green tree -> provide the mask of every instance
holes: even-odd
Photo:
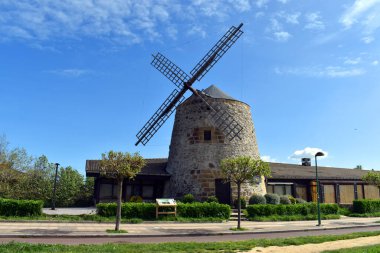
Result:
[[[375,185],[380,188],[380,172],[378,171],[371,171],[362,177],[362,180],[370,184]]]
[[[65,168],[62,167],[59,169],[57,182],[56,199],[57,206],[64,207],[73,206],[76,202],[80,196],[81,191],[84,184],[84,178],[80,173],[69,166]]]
[[[362,165],[358,165],[353,169],[362,170],[362,168],[363,170]]]
[[[238,195],[238,221],[237,228],[240,229],[241,227],[241,185],[244,183],[254,183],[258,177],[263,177],[261,176],[269,177],[271,174],[269,164],[259,159],[254,159],[250,157],[246,156],[241,156],[239,157],[222,159],[221,164],[221,171],[225,181],[234,183],[237,185]]]
[[[145,165],[145,160],[137,153],[131,155],[130,153],[116,152],[111,150],[107,154],[105,153],[102,154],[102,159],[100,163],[100,170],[101,174],[107,177],[116,179],[118,188],[117,195],[117,209],[115,229],[117,232],[119,229],[121,217],[121,207],[122,189],[124,177],[125,178],[132,180],[141,170]]]

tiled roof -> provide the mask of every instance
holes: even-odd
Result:
[[[204,90],[202,91],[205,93],[209,96],[215,98],[221,98],[226,99],[237,100],[227,94],[221,90],[216,86],[214,85],[212,85],[210,86]]]
[[[166,171],[167,159],[168,158],[155,158],[153,159],[145,159],[146,163],[146,166],[142,168],[141,172],[137,174],[139,175],[151,175],[166,176],[171,175]],[[99,170],[100,160],[86,160],[86,173],[87,175],[92,174],[98,174]]]
[[[272,175],[271,179],[315,179],[315,166],[303,166],[294,164],[276,163],[269,163],[272,171]],[[326,167],[322,167],[318,166],[318,175],[320,179],[325,179],[336,180],[334,179],[343,180],[361,180],[362,176],[369,172],[366,170],[350,169],[344,168]]]

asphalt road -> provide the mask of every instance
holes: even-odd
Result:
[[[12,241],[19,242],[33,243],[56,244],[76,245],[81,244],[93,244],[116,243],[150,243],[173,242],[207,242],[230,241],[236,241],[252,239],[269,238],[284,238],[304,236],[329,235],[336,235],[357,232],[379,231],[380,227],[358,227],[356,228],[350,228],[326,230],[316,230],[301,232],[290,232],[292,231],[265,233],[245,234],[243,233],[239,234],[210,236],[168,236],[146,237],[80,237],[76,238],[55,237],[22,238],[16,237],[4,238],[0,238],[0,243],[7,243]]]

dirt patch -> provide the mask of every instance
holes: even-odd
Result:
[[[285,246],[281,247],[275,246],[265,247],[256,247],[246,253],[267,253],[271,252],[292,253],[296,253],[317,252],[321,252],[327,250],[336,250],[346,248],[350,248],[362,246],[367,246],[371,245],[380,244],[380,236],[376,236],[372,237],[365,237],[353,239],[328,242],[317,244],[308,244],[297,246]]]

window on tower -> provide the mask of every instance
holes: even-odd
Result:
[[[211,130],[204,130],[204,141],[211,141]]]

